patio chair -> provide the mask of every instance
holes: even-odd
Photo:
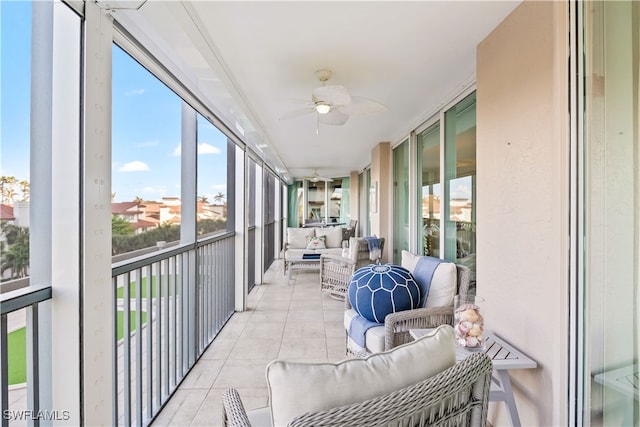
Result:
[[[339,300],[344,300],[351,278],[355,270],[355,260],[332,255],[323,254],[320,258],[320,283],[322,292],[326,292],[332,297]]]
[[[433,287],[426,302],[426,307],[392,313],[385,316],[384,323],[365,331],[365,347],[359,346],[349,335],[349,326],[358,313],[352,308],[349,298],[345,298],[345,308],[344,323],[346,331],[346,356],[351,357],[364,357],[370,354],[388,350],[412,340],[409,333],[409,329],[433,328],[444,324],[453,325],[454,318],[453,295],[467,295],[469,291],[471,274],[471,270],[467,267],[459,264],[455,264],[456,285],[450,288],[451,290],[448,295],[442,294],[435,300],[431,300]],[[420,257],[403,250],[402,264],[412,273],[417,261]],[[439,305],[438,301],[448,301],[443,305]],[[433,307],[432,302],[438,304]]]
[[[487,411],[491,379],[492,362],[484,352],[475,353],[459,362],[455,363],[453,328],[445,326],[424,337],[400,347],[362,359],[353,359],[335,363],[310,363],[274,361],[266,368],[270,406],[247,412],[236,389],[227,389],[223,395],[223,425],[231,427],[248,427],[252,425],[325,426],[343,426],[360,427],[396,425],[429,426],[485,426],[487,422]]]
[[[356,232],[358,220],[350,220],[349,224],[345,227],[343,229],[343,242],[344,240],[348,241],[351,238],[356,236]]]
[[[361,237],[351,238],[349,242],[351,258],[355,261],[355,269],[357,269],[370,264],[379,262],[382,257],[383,249],[384,251],[385,238],[380,238],[380,247],[379,258],[372,259],[367,240]]]

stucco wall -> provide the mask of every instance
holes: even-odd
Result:
[[[377,182],[377,207],[371,206],[371,234],[385,238],[385,245],[381,262],[388,262],[393,258],[391,254],[392,248],[391,230],[392,228],[391,224],[393,208],[391,204],[393,188],[393,182],[391,173],[392,167],[392,156],[390,143],[386,142],[381,142],[372,150],[371,173],[371,185],[375,186]]]
[[[567,77],[567,3],[526,1],[511,13],[477,48],[477,190],[478,194],[477,265],[478,294],[486,298],[486,322],[488,327],[537,361],[538,369],[513,371],[511,376],[522,424],[533,426],[565,425],[567,393],[568,275],[568,216],[569,204]],[[489,420],[495,425],[508,425],[504,403],[491,403]]]

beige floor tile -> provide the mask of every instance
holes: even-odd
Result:
[[[209,391],[208,389],[179,389],[174,394],[163,410],[152,424],[154,426],[188,426],[191,422],[200,408]]]
[[[323,311],[324,321],[327,322],[342,321],[344,317],[344,313],[345,311],[343,307],[342,309],[336,310],[328,310],[326,309]]]
[[[328,359],[333,362],[344,360],[346,357],[346,342],[344,337],[340,338],[329,337],[326,339],[327,343],[327,347]]]
[[[287,322],[311,322],[322,323],[324,320],[323,312],[320,310],[313,310],[315,311],[307,310],[300,311],[289,311],[287,318]]]
[[[326,341],[325,338],[315,338],[293,337],[283,339],[281,348],[278,356],[279,358],[288,360],[293,359],[306,359],[317,358],[321,359],[327,357]]]
[[[256,323],[269,322],[286,322],[289,312],[285,310],[266,310],[262,311],[258,311],[254,312],[251,321],[254,325]]]
[[[230,337],[224,338],[216,337],[212,343],[209,346],[203,355],[202,354],[201,360],[220,359],[227,359],[229,355],[233,349],[237,341],[238,337]]]
[[[289,310],[291,303],[289,298],[285,299],[279,300],[262,300],[256,307],[256,311],[267,311],[271,310],[271,311],[275,310],[284,311]]]
[[[236,344],[229,356],[229,360],[264,359],[273,359],[277,357],[280,350],[281,342],[281,338],[273,338],[241,337]]]
[[[344,325],[343,321],[332,321],[330,322],[324,322],[325,335],[328,339],[329,337],[333,338],[345,338],[345,332]]]
[[[222,426],[222,393],[224,389],[210,389],[202,404],[192,420],[190,426],[200,426],[204,427],[217,426]]]
[[[313,311],[322,310],[323,306],[322,302],[318,299],[292,299],[290,309],[292,311]]]
[[[189,373],[180,386],[181,389],[186,389],[203,388],[207,389],[211,388],[221,369],[224,364],[224,360],[206,360],[200,359]]]
[[[266,366],[272,359],[264,360],[228,360],[223,367],[212,387],[213,388],[226,388],[228,387],[254,389],[267,387],[265,373]]]
[[[287,322],[286,326],[284,330],[283,340],[287,340],[290,338],[306,337],[307,338],[321,338],[325,337],[325,325],[321,323],[315,322]]]
[[[279,322],[260,322],[258,323],[252,323],[246,326],[240,338],[244,340],[250,338],[274,338],[281,339],[285,328],[285,323]]]

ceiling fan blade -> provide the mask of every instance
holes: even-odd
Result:
[[[328,182],[332,182],[333,180],[332,178],[321,176],[318,174],[318,170],[319,169],[315,168],[313,170],[313,174],[310,176],[304,176],[303,179],[310,181],[314,183],[321,181]]]
[[[316,88],[313,92],[312,97],[313,102],[323,101],[332,105],[348,105],[351,101],[351,97],[348,92],[346,88],[342,86],[324,86]]]
[[[308,114],[315,112],[315,107],[313,106],[309,106],[301,109],[294,110],[283,115],[278,119],[280,120],[284,120],[293,118]]]
[[[349,118],[349,116],[336,109],[332,109],[329,113],[325,114],[318,114],[318,120],[322,123],[327,125],[340,126],[345,124]]]
[[[355,114],[372,114],[383,113],[389,110],[382,104],[367,98],[356,96],[351,97],[352,102],[348,105],[342,106],[338,110],[348,115]]]

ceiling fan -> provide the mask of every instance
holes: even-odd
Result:
[[[355,96],[351,96],[348,91],[344,86],[333,85],[329,86],[324,84],[332,77],[332,71],[327,69],[316,70],[316,75],[323,85],[313,90],[311,100],[302,108],[290,112],[279,118],[282,119],[289,119],[308,114],[315,113],[317,117],[317,124],[321,123],[329,125],[340,126],[346,123],[350,115],[357,114],[373,114],[388,111],[385,106],[375,101],[366,98]]]
[[[318,168],[314,168],[313,171],[314,171],[312,175],[304,177],[304,179],[308,180],[315,183],[319,181],[332,182],[333,180],[332,178],[326,177],[319,175],[318,170]]]

